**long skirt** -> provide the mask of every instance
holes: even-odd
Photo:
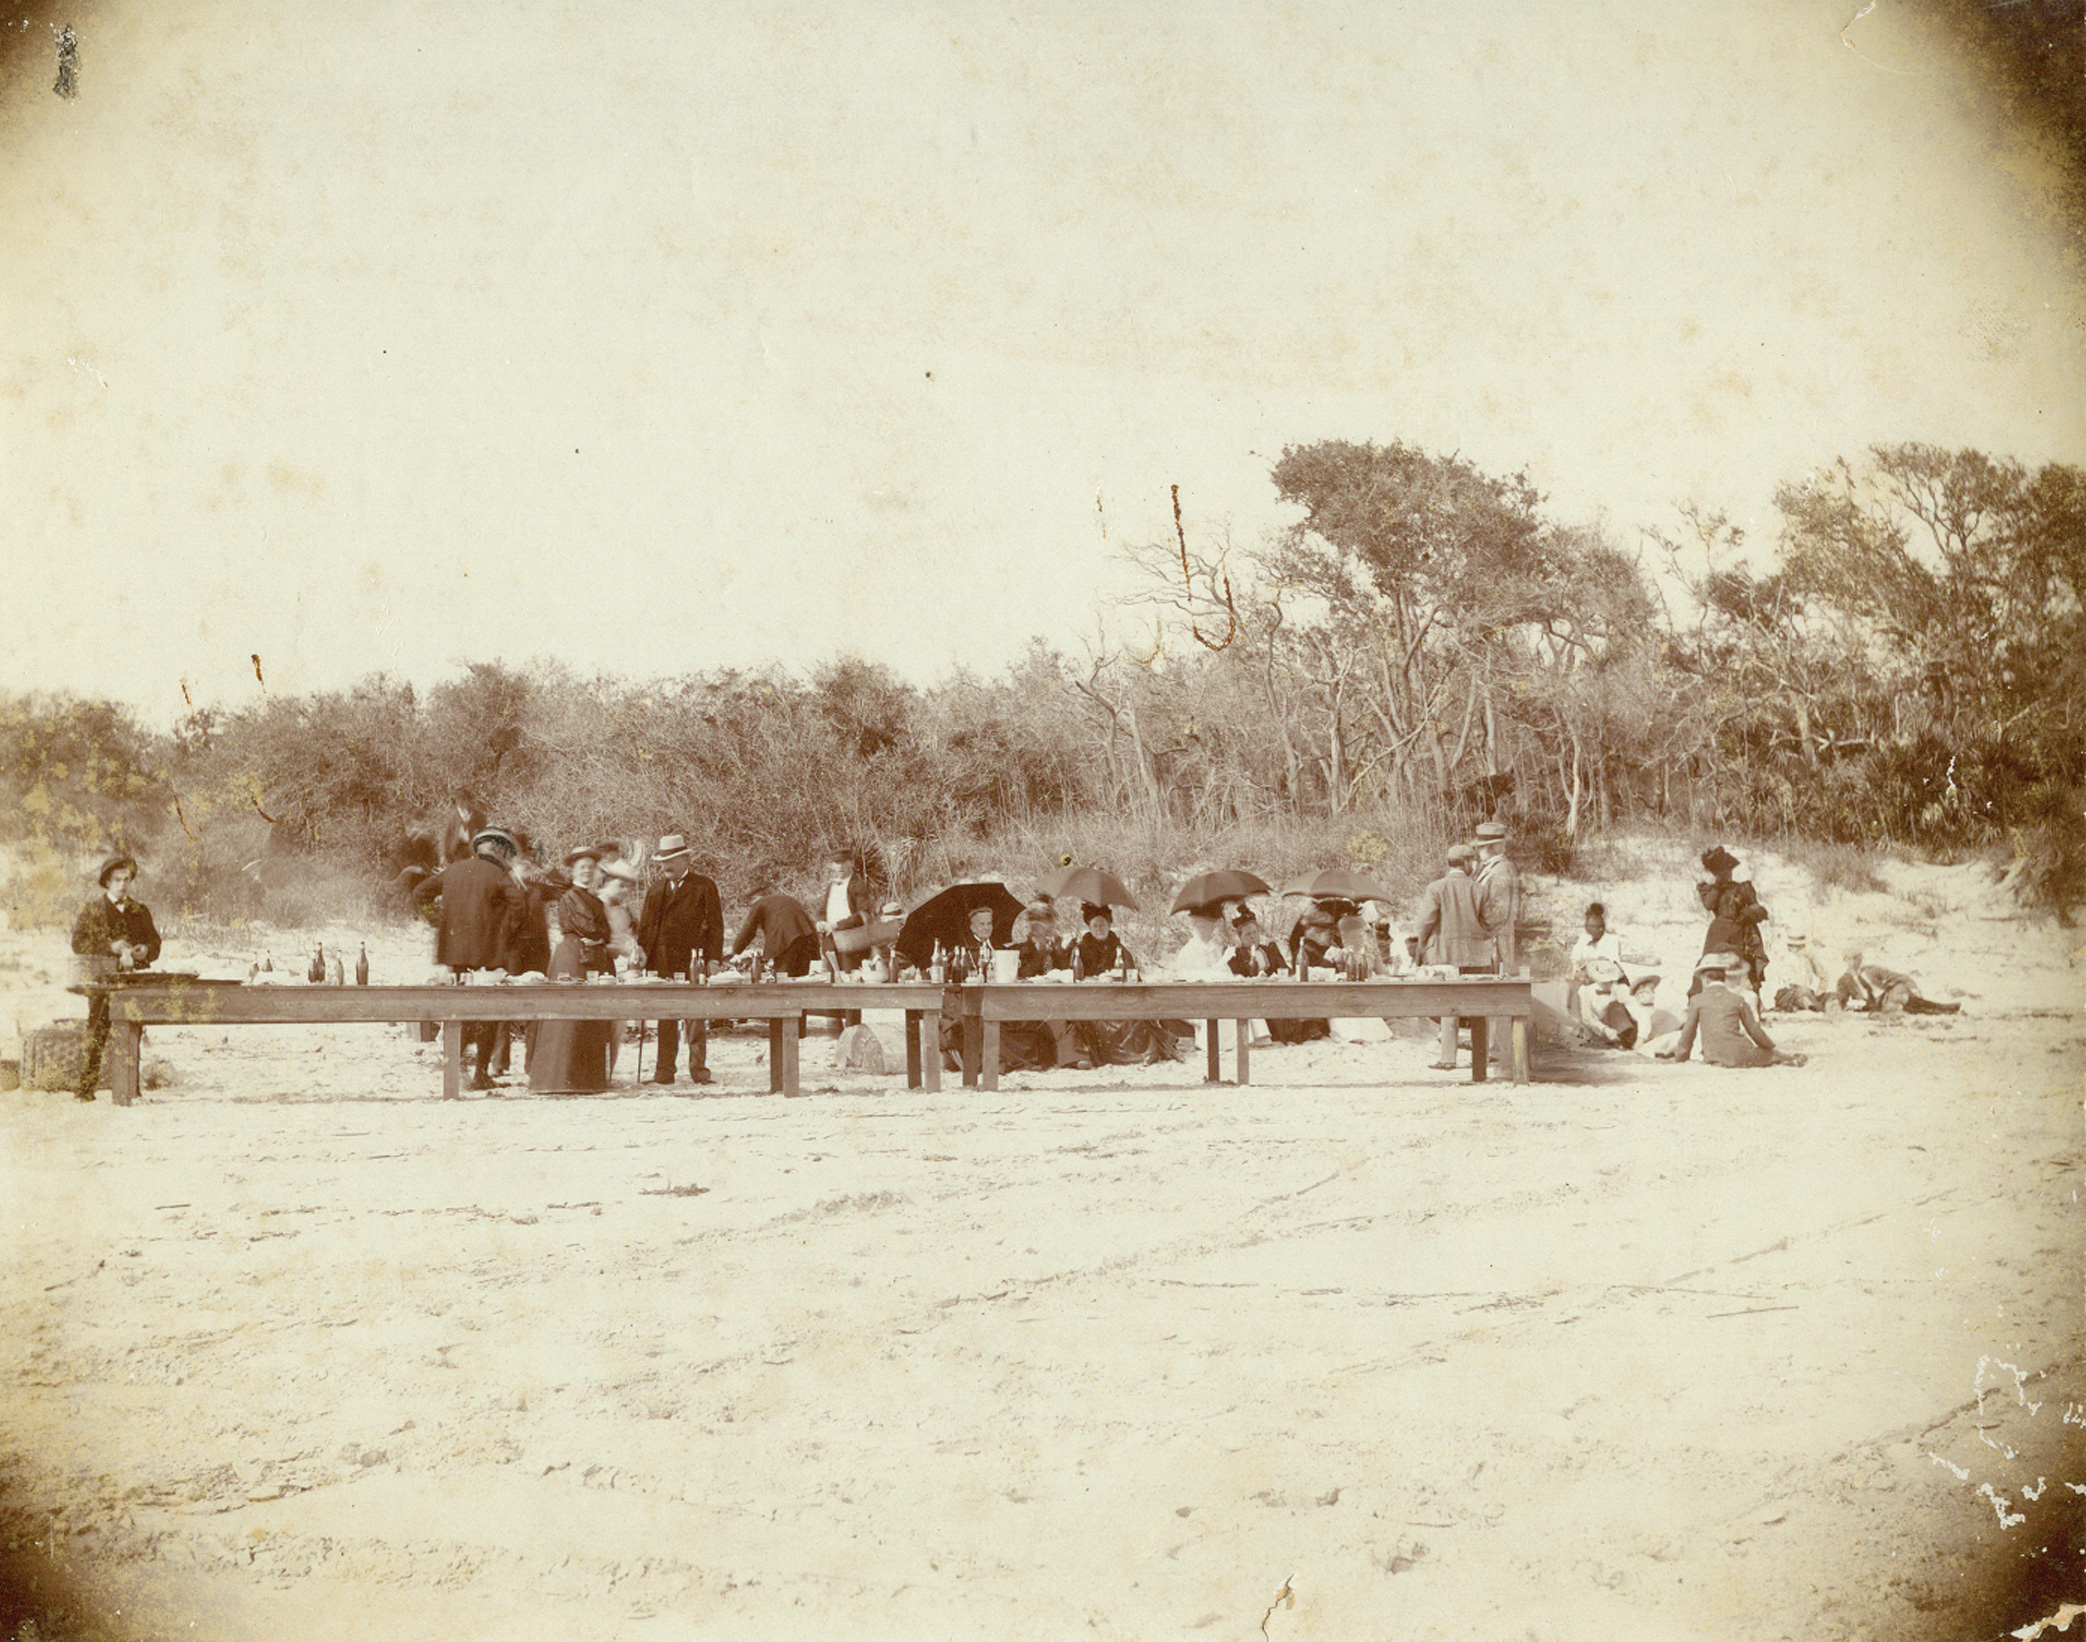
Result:
[[[530,1089],[534,1093],[590,1093],[608,1090],[615,1022],[598,1020],[548,1020],[539,1022],[529,1056]],[[562,940],[552,957],[548,978],[557,981],[584,981],[580,944],[568,939]]]
[[[1184,1021],[1080,1021],[1073,1028],[1095,1064],[1141,1064],[1182,1059],[1194,1040],[1194,1028]]]

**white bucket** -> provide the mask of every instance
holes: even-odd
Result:
[[[1009,983],[1018,980],[1020,952],[1010,950],[995,950],[992,954],[992,978],[994,982]]]

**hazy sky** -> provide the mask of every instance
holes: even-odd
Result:
[[[926,682],[959,663],[990,672],[1034,634],[1075,649],[1122,578],[1114,547],[1171,534],[1168,485],[1180,483],[1191,531],[1250,543],[1284,520],[1266,476],[1282,445],[1329,437],[1411,441],[1531,475],[1563,518],[1604,514],[1626,543],[1690,498],[1770,529],[1774,484],[1876,442],[1918,438],[2042,459],[2086,460],[2086,300],[2049,213],[2049,178],[1901,6],[1806,3],[1045,6],[1018,20],[959,5],[247,5],[116,0],[78,10],[79,96],[56,97],[51,43],[15,52],[0,90],[0,546],[13,607],[0,685],[114,695],[163,722],[181,701],[252,701],[256,651],[273,691],[335,687],[378,669],[427,683],[474,659],[539,657],[635,676],[861,653]]]

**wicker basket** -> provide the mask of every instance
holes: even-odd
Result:
[[[25,1088],[48,1091],[70,1091],[76,1088],[84,1065],[88,1028],[84,1021],[59,1021],[30,1032],[24,1038],[20,1080]],[[100,1087],[109,1087],[105,1069]]]
[[[886,922],[873,922],[832,931],[832,940],[837,951],[844,954],[852,954],[895,942],[902,927],[897,921]]]

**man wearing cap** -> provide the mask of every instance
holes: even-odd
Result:
[[[1455,967],[1461,975],[1493,973],[1497,950],[1481,905],[1479,887],[1469,874],[1476,852],[1467,844],[1457,843],[1446,851],[1444,875],[1426,886],[1416,930],[1426,963]],[[1434,1070],[1455,1070],[1457,1057],[1459,1017],[1442,1017],[1440,1051]]]
[[[1497,975],[1508,976],[1518,973],[1517,928],[1521,905],[1521,887],[1518,874],[1506,853],[1507,827],[1494,819],[1478,826],[1475,833],[1478,862],[1476,876],[1480,906],[1495,946]],[[1501,1061],[1509,1055],[1509,1018],[1494,1019],[1489,1036],[1492,1059]]]
[[[97,880],[102,893],[82,908],[72,931],[72,951],[81,959],[86,978],[95,979],[150,966],[160,954],[161,940],[148,909],[128,895],[138,869],[132,856],[120,854],[103,861]],[[81,1072],[74,1098],[90,1103],[95,1099],[111,1020],[109,994],[103,989],[90,994],[87,1036]]]
[[[435,962],[454,973],[499,970],[505,966],[516,924],[523,914],[523,894],[509,868],[518,851],[513,836],[503,828],[486,827],[471,838],[472,855],[424,881],[414,893],[423,907],[440,898],[441,909],[436,938]],[[481,1092],[493,1088],[488,1065],[500,1034],[497,1022],[464,1022],[461,1036],[476,1058],[471,1087]]]
[[[1705,1063],[1722,1067],[1745,1068],[1778,1065],[1805,1065],[1806,1056],[1779,1051],[1761,1026],[1749,992],[1726,982],[1734,977],[1744,982],[1745,961],[1735,952],[1705,954],[1695,967],[1702,987],[1689,1002],[1677,1043],[1670,1049],[1658,1051],[1658,1058],[1687,1061],[1699,1030]]]
[[[673,980],[691,973],[698,962],[707,966],[721,960],[723,931],[721,904],[714,880],[692,870],[692,857],[682,834],[663,835],[652,859],[667,875],[646,893],[637,930],[637,942],[651,973]],[[684,1023],[665,1018],[659,1023],[659,1047],[653,1083],[672,1085]],[[713,1082],[706,1063],[707,1021],[696,1018],[685,1023],[690,1081],[699,1085]]]

